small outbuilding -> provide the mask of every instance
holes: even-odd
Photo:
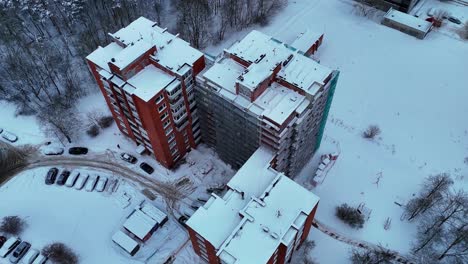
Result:
[[[167,221],[167,215],[152,205],[144,201],[140,205],[136,207],[134,211],[128,216],[126,221],[124,222],[123,226],[128,232],[132,234],[141,241],[145,242],[151,237],[153,233]]]
[[[291,46],[299,50],[299,51],[307,56],[313,55],[316,52],[323,41],[324,34],[319,32],[315,32],[311,30],[306,30],[306,31],[300,34],[291,44]]]
[[[140,247],[139,243],[134,240],[126,234],[123,232],[119,230],[118,232],[114,234],[112,238],[113,242],[123,249],[132,256],[133,256],[137,253],[140,248]]]
[[[391,8],[385,15],[381,23],[386,26],[396,29],[407,34],[411,35],[420,39],[424,39],[429,32],[432,28],[433,24],[427,21],[413,16],[396,10]]]

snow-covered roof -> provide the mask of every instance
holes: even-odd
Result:
[[[157,208],[150,204],[146,202],[140,208],[140,210],[144,213],[149,216],[160,224],[166,220],[167,219],[167,215]]]
[[[165,72],[150,64],[127,81],[136,89],[132,93],[145,101],[149,100],[174,81],[179,82],[176,77],[172,76]]]
[[[205,81],[208,85],[215,86],[218,93],[227,100],[232,102],[241,109],[245,109],[257,116],[265,116],[280,125],[294,112],[300,113],[305,97],[298,92],[284,86],[278,82],[273,82],[253,103],[242,95],[236,95],[236,82],[252,91],[263,81],[271,76],[275,68],[281,64],[281,68],[277,74],[277,78],[295,86],[306,94],[314,96],[322,86],[332,70],[297,52],[296,50],[258,31],[253,30],[243,39],[235,44],[230,48],[225,50],[226,56],[220,59],[209,69],[203,72],[199,80]],[[234,55],[252,64],[247,67],[237,62],[227,54]],[[307,33],[304,38],[311,38],[313,33]]]
[[[199,58],[203,56],[203,53],[194,48],[187,42],[170,33],[165,29],[158,27],[156,23],[144,17],[140,17],[131,23],[129,25],[110,35],[115,39],[126,45],[135,44],[140,42],[145,43],[151,47],[156,46],[157,51],[153,57],[162,65],[176,72],[186,64],[192,66]]]
[[[307,30],[299,35],[291,44],[291,46],[305,53],[306,51],[310,49],[315,42],[319,40],[323,33],[316,32],[312,30],[308,29]]]
[[[393,21],[397,23],[405,25],[416,30],[424,32],[428,32],[431,28],[432,27],[432,23],[422,19],[416,17],[412,15],[401,12],[392,8],[385,14],[384,19],[385,19]]]
[[[119,230],[112,236],[112,240],[128,252],[130,253],[131,252],[138,246],[138,243],[126,234],[123,232]]]
[[[278,124],[283,124],[287,118],[297,110],[301,103],[308,99],[301,95],[297,92],[287,88],[277,83],[273,83],[271,87],[265,91],[262,95],[255,100],[255,103],[262,107],[264,110],[262,113],[262,115],[275,122]]]
[[[110,71],[108,64],[113,57],[123,50],[123,48],[116,43],[113,42],[108,45],[104,47],[99,47],[85,58],[94,63],[101,68],[107,70],[109,73]]]
[[[146,52],[150,50],[153,46],[151,44],[141,41],[137,41],[139,42],[132,43],[130,44],[117,54],[114,56],[115,62],[111,62],[120,69],[123,69],[130,65],[130,64],[136,60]]]
[[[147,234],[151,232],[156,225],[158,224],[156,220],[152,219],[152,218],[141,211],[141,210],[137,209],[132,213],[124,223],[123,226],[130,232],[140,239],[143,240]]]
[[[188,226],[213,245],[218,251],[219,257],[226,263],[266,263],[280,243],[288,245],[295,233],[303,224],[307,216],[318,202],[319,198],[284,175],[270,168],[270,163],[274,156],[273,152],[265,147],[260,147],[228,183],[229,190],[222,198],[214,194],[204,206],[200,207],[187,222]]]

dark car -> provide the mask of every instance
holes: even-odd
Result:
[[[69,149],[69,154],[76,155],[84,155],[88,153],[88,149],[84,147],[73,147]]]
[[[143,161],[140,165],[140,168],[144,171],[149,174],[152,174],[154,171],[154,169],[148,164],[144,162]]]
[[[178,218],[178,222],[185,227],[187,226],[186,223],[188,219],[189,218],[184,215],[183,215]]]
[[[0,249],[6,241],[7,240],[5,236],[0,236]]]
[[[58,169],[56,168],[51,168],[48,172],[45,180],[45,184],[50,185],[55,183],[56,177],[58,173]]]
[[[121,159],[128,162],[132,164],[135,164],[137,162],[137,158],[127,153],[121,153],[121,156],[120,154]]]
[[[10,257],[10,262],[13,263],[18,263],[18,262],[26,253],[30,248],[31,246],[31,244],[27,242],[24,241],[19,244],[19,245],[14,251],[12,255]]]
[[[461,21],[457,18],[450,16],[452,17],[448,17],[448,20],[453,23],[457,24],[461,24]]]
[[[66,170],[64,170],[60,175],[57,180],[56,184],[59,185],[63,185],[65,184],[67,180],[70,175],[70,171]]]

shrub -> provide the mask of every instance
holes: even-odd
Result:
[[[101,128],[107,128],[111,126],[114,121],[113,117],[111,116],[104,116],[100,118],[99,117],[98,123]]]
[[[99,135],[100,131],[98,126],[96,125],[91,125],[86,132],[90,137],[97,137],[95,136]]]
[[[335,208],[337,209],[335,213],[338,218],[349,225],[354,228],[362,228],[365,221],[363,215],[359,213],[356,209],[349,206],[345,203]]]
[[[26,225],[26,223],[24,220],[17,216],[8,216],[4,217],[0,225],[0,232],[4,232],[4,233],[17,236],[18,235],[23,232],[24,229]]]
[[[42,254],[51,260],[55,263],[62,264],[74,264],[78,263],[78,257],[73,251],[73,250],[64,244],[62,243],[56,242],[45,246],[42,250]]]
[[[378,135],[382,132],[381,131],[380,128],[376,125],[370,125],[363,133],[363,137],[367,139],[373,139]]]

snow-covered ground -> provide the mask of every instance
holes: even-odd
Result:
[[[111,241],[111,237],[117,230],[122,229],[122,225],[135,206],[145,199],[142,194],[130,183],[120,180],[117,190],[113,193],[88,192],[83,189],[77,190],[63,186],[51,185],[45,185],[44,181],[48,168],[40,168],[25,172],[15,177],[0,188],[0,218],[11,215],[18,215],[26,221],[27,225],[20,238],[31,243],[32,247],[40,250],[46,245],[53,242],[62,242],[68,245],[79,255],[80,263],[143,263],[150,259],[152,263],[162,263],[174,252],[187,241],[188,236],[177,222],[172,218],[162,227],[158,229],[133,258],[128,255]],[[123,208],[120,198],[125,193],[130,199],[130,204]],[[81,172],[90,172],[105,176],[105,172],[79,168]],[[152,203],[164,211],[162,200],[157,200]]]

